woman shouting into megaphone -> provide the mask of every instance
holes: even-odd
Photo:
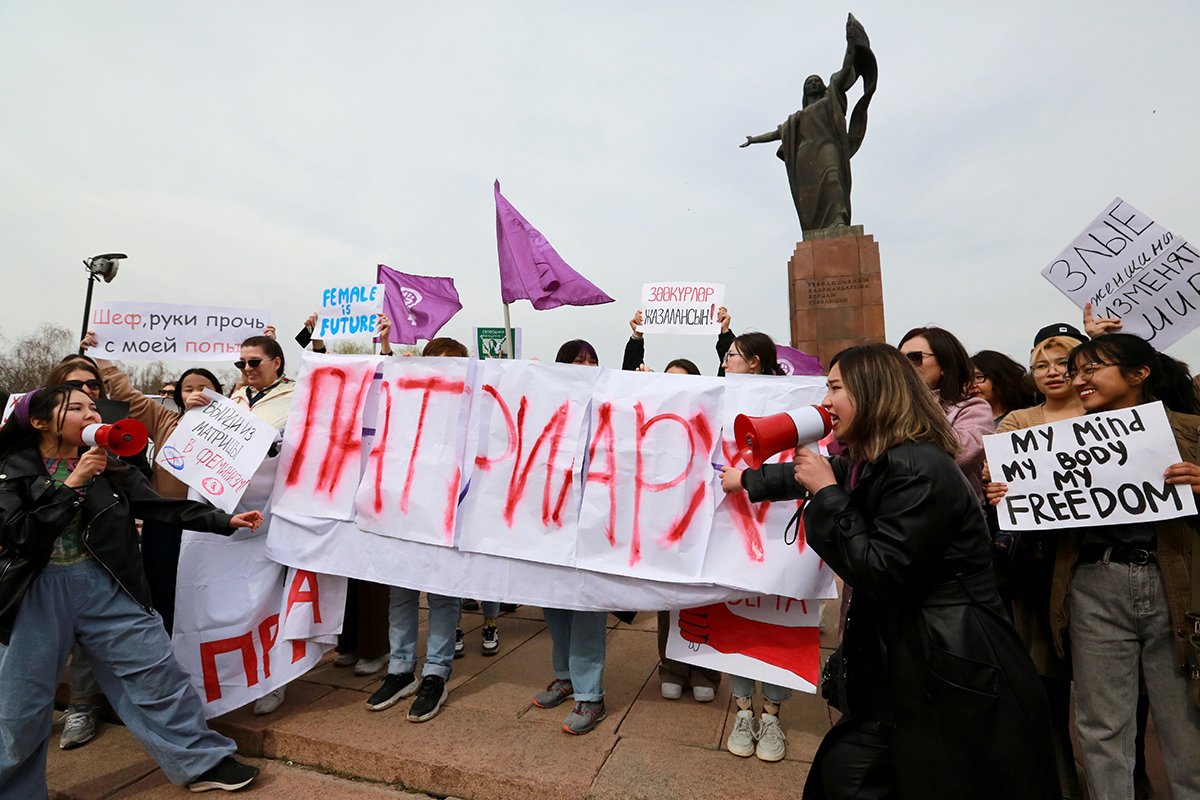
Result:
[[[135,517],[181,524],[191,529],[228,534],[239,528],[257,529],[263,520],[258,510],[231,516],[200,502],[161,497],[139,472],[111,459],[102,447],[85,445],[85,429],[101,421],[90,395],[70,385],[37,390],[22,397],[0,432],[0,687],[0,720],[6,735],[0,738],[0,797],[44,797],[47,793],[45,770],[56,683],[73,641],[90,657],[95,675],[117,713],[174,783],[190,785],[194,790],[239,788],[251,782],[259,770],[233,760],[235,742],[207,728],[200,699],[173,655],[169,637],[153,611],[134,524]]]

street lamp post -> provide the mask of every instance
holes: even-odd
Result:
[[[81,342],[86,337],[89,327],[89,318],[94,286],[97,279],[102,278],[105,283],[110,283],[116,276],[118,269],[118,261],[127,258],[126,254],[114,253],[94,256],[83,261],[85,268],[88,273],[88,281],[80,340]],[[78,353],[83,354],[84,349],[81,345]]]

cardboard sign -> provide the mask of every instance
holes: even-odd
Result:
[[[1081,308],[1090,301],[1096,317],[1119,317],[1123,323],[1122,332],[1136,334],[1163,350],[1200,325],[1200,247],[1193,246],[1121,199],[1117,197],[1084,231],[1040,273]]]
[[[819,602],[765,595],[695,608],[672,611],[666,654],[671,659],[814,694],[819,678]]]
[[[94,305],[89,326],[96,334],[98,346],[88,351],[92,357],[116,360],[153,360],[232,361],[238,358],[242,341],[251,336],[259,335],[270,322],[270,314],[267,310],[136,302],[103,302]]]
[[[643,285],[641,299],[643,323],[637,330],[644,333],[665,333],[715,335],[720,333],[720,324],[716,321],[717,311],[724,303],[725,286],[721,284],[686,282],[669,282],[665,283],[648,283]]]
[[[473,329],[476,346],[476,354],[479,359],[493,359],[508,358],[505,350],[506,334],[504,327],[477,327]],[[515,327],[511,329],[513,334],[513,359],[522,359],[522,339],[521,328]]]
[[[184,414],[172,434],[157,451],[155,462],[218,508],[230,514],[242,497],[250,480],[263,461],[278,432],[273,426],[218,393],[206,388],[203,393],[211,400],[208,404],[191,410]]]
[[[379,316],[383,310],[385,291],[383,284],[344,286],[327,288],[322,291],[317,320],[313,335],[313,339],[330,340],[353,340],[372,339],[379,329]]]
[[[1000,527],[1007,530],[1057,530],[1076,527],[1116,525],[1133,522],[1149,522],[1196,514],[1196,505],[1191,487],[1166,484],[1163,475],[1167,467],[1182,461],[1162,403],[1158,402],[1115,411],[1096,413],[1031,428],[982,437],[993,481],[1008,484],[1008,491],[997,508]]]

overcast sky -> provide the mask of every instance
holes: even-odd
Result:
[[[81,258],[113,250],[129,254],[114,284],[97,287],[98,298],[270,308],[283,335],[298,328],[326,285],[372,280],[376,262],[414,273],[454,277],[465,308],[442,331],[469,342],[472,326],[501,324],[492,184],[499,177],[505,194],[575,268],[618,300],[612,305],[536,312],[523,300],[512,307],[528,355],[551,359],[561,341],[582,336],[596,344],[603,364],[616,367],[644,280],[724,281],[736,332],[756,328],[788,341],[786,262],[801,234],[774,144],[738,149],[745,136],[771,130],[800,106],[803,77],[834,72],[842,63],[845,13],[852,9],[867,31],[881,71],[864,144],[853,162],[853,216],[880,244],[889,342],[914,325],[936,323],[956,332],[970,351],[994,347],[1024,360],[1034,331],[1053,321],[1079,322],[1079,313],[1038,272],[1118,194],[1183,237],[1200,236],[1196,131],[1200,129],[1200,73],[1193,56],[1200,15],[1196,2],[976,3],[814,2],[477,2],[77,2],[4,0],[0,5],[0,249],[6,300],[0,331],[9,342],[48,320],[79,329],[85,285]],[[709,374],[717,367],[709,338],[665,336],[648,341],[647,361],[658,370],[672,357],[690,356]],[[1200,369],[1200,333],[1170,349]]]

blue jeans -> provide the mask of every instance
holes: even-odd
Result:
[[[390,647],[389,674],[415,673],[417,661],[419,590],[391,586],[389,610],[389,641]],[[428,593],[429,621],[425,664],[421,672],[422,676],[433,675],[448,679],[450,675],[454,656],[455,633],[461,611],[461,599]]]
[[[755,680],[732,674],[729,677],[729,684],[733,698],[750,698],[755,694],[756,684]],[[775,685],[762,681],[762,694],[767,701],[777,705],[782,703],[791,697],[791,690],[785,687]]]
[[[143,609],[118,587],[106,570],[92,559],[73,565],[48,565],[30,586],[17,613],[10,643],[0,650],[0,797],[34,798],[47,796],[46,761],[57,679],[73,642],[77,642],[90,660],[96,679],[117,713],[173,783],[182,784],[193,780],[236,751],[235,742],[207,728],[201,702],[188,677],[176,661],[160,617]]]
[[[573,611],[545,608],[544,617],[552,639],[552,664],[555,678],[571,681],[574,692],[574,699],[579,702],[595,702],[603,699],[602,683],[605,657],[607,629],[607,611]]]
[[[1139,673],[1144,677],[1154,723],[1162,748],[1173,798],[1200,798],[1200,715],[1189,700],[1187,678],[1178,670],[1163,584],[1156,565],[1130,565],[1102,561],[1077,566],[1070,592],[1070,641],[1075,688],[1076,722],[1081,758],[1092,800],[1132,797]]]
[[[500,615],[500,603],[491,601],[482,601],[481,604],[482,613],[485,620],[490,619],[495,620]]]

